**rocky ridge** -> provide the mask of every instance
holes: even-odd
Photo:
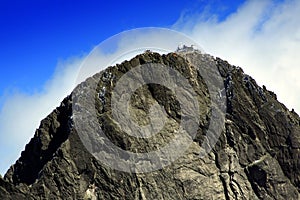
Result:
[[[61,104],[48,116],[41,123],[34,136],[27,145],[21,156],[0,181],[0,199],[182,199],[299,199],[300,185],[300,117],[294,112],[290,112],[284,105],[277,101],[275,94],[264,87],[259,87],[253,78],[243,72],[241,68],[233,66],[221,59],[197,52],[171,53],[166,55],[150,52],[146,52],[129,60],[94,75],[78,86],[79,91],[88,90],[91,82],[97,82],[97,93],[95,97],[95,106],[99,123],[109,139],[116,145],[129,151],[136,152],[152,151],[168,143],[175,134],[183,114],[173,93],[169,90],[159,85],[149,84],[137,90],[131,99],[131,111],[136,121],[140,124],[146,124],[150,122],[147,116],[150,107],[155,101],[165,108],[167,115],[166,125],[156,136],[148,139],[138,139],[129,136],[118,128],[111,116],[111,92],[119,78],[135,66],[147,63],[160,63],[177,70],[188,80],[197,94],[200,110],[199,117],[200,121],[198,132],[192,143],[184,155],[170,165],[159,170],[147,173],[130,173],[118,171],[105,166],[87,151],[74,127],[72,108],[72,95],[66,97]],[[211,112],[210,95],[218,95],[222,98],[226,98],[227,106],[224,128],[214,148],[207,156],[200,158],[201,145],[209,125]],[[209,67],[210,62],[216,65],[223,81],[225,90],[217,94],[210,94],[203,78],[197,71],[197,67]],[[193,60],[197,60],[198,66],[192,66]],[[74,89],[73,96],[78,90]],[[97,144],[92,148],[97,149]]]

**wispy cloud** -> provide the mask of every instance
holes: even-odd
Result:
[[[299,19],[300,1],[293,0],[281,1],[266,1],[252,0],[245,3],[235,12],[222,21],[218,21],[218,15],[211,10],[207,10],[203,13],[195,13],[191,15],[187,15],[183,14],[179,20],[172,27],[189,35],[194,39],[209,53],[227,60],[232,64],[240,66],[249,74],[255,78],[260,85],[266,85],[268,89],[274,91],[277,95],[279,100],[285,104],[289,109],[293,108],[300,114],[300,81],[299,77],[300,73],[300,24]]]
[[[76,76],[83,58],[72,58],[65,61],[62,61],[58,63],[56,70],[53,76],[45,85],[42,91],[32,94],[28,94],[15,91],[13,94],[6,96],[3,106],[0,111],[0,155],[1,159],[0,166],[0,173],[4,174],[9,166],[9,165],[13,164],[20,155],[21,151],[24,150],[25,144],[29,142],[39,124],[41,119],[48,115],[54,108],[58,106],[62,99],[68,95],[72,90],[75,84]]]

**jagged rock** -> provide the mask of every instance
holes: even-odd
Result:
[[[76,89],[88,90],[92,82],[97,82],[97,93],[94,98],[99,122],[109,139],[117,146],[132,152],[143,152],[152,151],[168,143],[178,128],[183,115],[177,100],[172,92],[164,87],[154,84],[149,84],[138,89],[131,98],[131,111],[137,123],[145,125],[149,123],[147,116],[152,105],[156,103],[164,107],[167,118],[165,127],[154,137],[147,139],[140,139],[127,135],[119,129],[112,118],[110,107],[112,90],[121,76],[138,65],[148,63],[159,63],[169,66],[178,71],[189,81],[196,93],[200,108],[199,119],[199,127],[196,137],[185,153],[170,165],[158,170],[146,173],[129,173],[115,170],[99,162],[86,148],[83,144],[74,125],[72,109],[80,109],[79,105],[73,104],[71,96],[66,97],[60,106],[42,121],[34,136],[28,144],[18,160],[0,180],[0,199],[183,199],[299,199],[300,185],[300,118],[295,112],[291,112],[282,104],[277,101],[274,93],[258,86],[253,78],[244,74],[241,68],[233,66],[218,58],[203,54],[198,51],[188,52],[161,55],[151,52],[147,52],[121,64],[107,69],[95,75],[79,85]],[[212,151],[204,157],[199,157],[199,153],[203,150],[201,145],[209,125],[212,106],[210,102],[211,95],[216,95],[227,100],[227,109],[224,129]],[[210,94],[203,78],[192,64],[196,60],[200,67],[208,68],[211,63],[217,65],[225,89],[216,94]],[[102,138],[100,137],[90,148],[97,151]],[[74,89],[73,95],[79,90]]]

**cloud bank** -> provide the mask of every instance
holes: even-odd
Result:
[[[197,41],[206,52],[227,60],[232,64],[240,66],[260,84],[266,85],[268,89],[274,91],[277,95],[279,100],[290,108],[294,108],[299,114],[300,110],[300,81],[298,77],[300,73],[300,57],[298,53],[300,49],[300,25],[299,20],[300,1],[285,1],[281,2],[249,0],[235,12],[222,21],[217,20],[219,16],[208,10],[202,13],[195,13],[191,15],[183,14],[171,28],[188,34],[193,40]],[[70,93],[78,81],[77,76],[85,56],[81,56],[60,62],[53,77],[45,85],[43,91],[32,94],[17,92],[7,97],[0,111],[0,173],[4,174],[10,165],[14,163],[38,127],[41,119],[45,117],[60,103],[62,99]],[[134,56],[135,52],[131,52],[121,57],[114,57],[122,52],[124,47],[136,47],[148,40],[149,45],[159,42],[156,34],[144,36],[141,32],[141,36],[137,35],[133,38],[125,38],[115,43],[117,51],[107,52],[100,52],[100,55],[104,54],[107,62],[112,61],[111,65],[124,59],[128,59]],[[87,75],[92,74],[103,67],[97,65],[98,61],[92,59],[94,68],[86,72]],[[160,41],[170,48],[176,48],[178,44],[165,42],[170,40],[166,35],[166,40]],[[85,79],[85,77],[79,77],[80,81]]]
[[[267,89],[274,91],[277,95],[279,101],[283,103],[290,109],[294,108],[300,114],[300,81],[299,77],[300,73],[300,24],[299,19],[300,1],[268,1],[252,0],[247,2],[243,5],[235,12],[222,21],[218,21],[218,16],[208,10],[204,13],[196,13],[192,15],[182,15],[173,28],[181,31],[189,35],[201,45],[206,52],[226,60],[230,63],[242,67],[246,73],[252,76],[261,85],[266,85]]]
[[[35,132],[35,130],[39,125],[41,120],[49,114],[55,108],[59,105],[63,98],[70,94],[75,84],[75,80],[82,60],[82,58],[72,58],[65,61],[59,62],[53,76],[45,85],[43,91],[32,94],[28,94],[20,92],[16,92],[6,98],[3,106],[0,111],[0,155],[1,159],[0,166],[0,173],[3,175],[9,167],[12,164],[16,161],[20,154]]]

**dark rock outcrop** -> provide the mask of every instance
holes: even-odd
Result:
[[[197,52],[183,53],[171,53],[167,55],[160,55],[156,53],[147,52],[113,67],[110,67],[88,79],[77,87],[81,91],[89,88],[90,82],[97,81],[97,95],[94,97],[98,120],[109,139],[117,146],[132,152],[143,152],[152,151],[168,143],[175,133],[183,116],[173,92],[157,84],[149,84],[138,89],[131,98],[131,111],[136,121],[140,124],[150,123],[147,115],[152,104],[157,103],[164,107],[167,115],[166,124],[158,134],[148,139],[138,139],[128,135],[119,129],[112,118],[110,105],[111,99],[111,92],[119,78],[131,69],[141,64],[150,63],[161,63],[178,71],[189,81],[197,95],[200,110],[199,117],[199,127],[196,137],[184,154],[170,165],[158,170],[146,173],[128,173],[112,169],[98,161],[84,146],[74,126],[72,108],[72,96],[66,97],[58,108],[42,121],[34,136],[28,144],[18,160],[0,180],[0,199],[182,199],[299,199],[300,187],[300,119],[296,112],[291,112],[282,104],[278,102],[274,93],[258,86],[254,79],[244,73],[242,69],[231,65],[221,59]],[[210,119],[212,105],[210,101],[211,95],[201,74],[197,72],[196,67],[209,67],[210,62],[216,65],[221,76],[225,90],[220,92],[220,98],[226,98],[227,106],[225,124],[218,141],[210,153],[204,157],[199,157],[203,140],[207,130]],[[193,60],[197,60],[198,66],[193,66]],[[95,143],[93,149],[101,148]],[[73,95],[79,90],[74,89]]]

